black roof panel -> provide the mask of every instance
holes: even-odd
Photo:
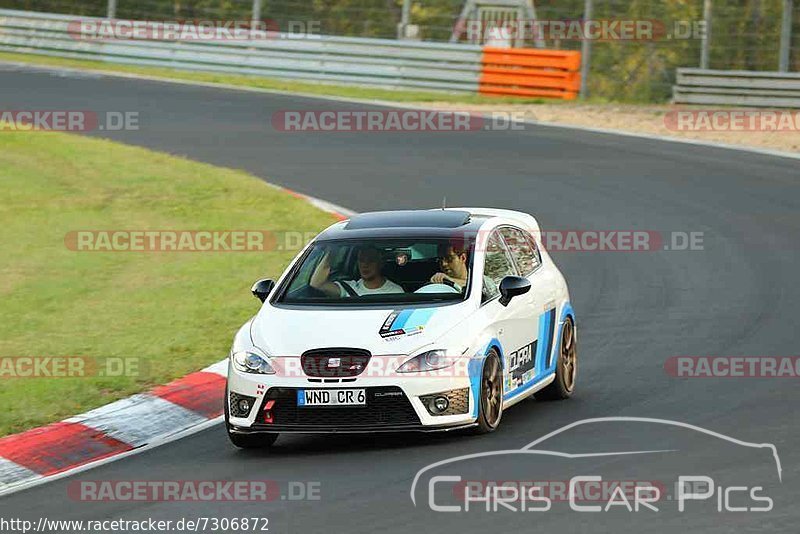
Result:
[[[343,239],[408,238],[428,237],[433,238],[463,238],[475,235],[488,218],[484,216],[470,216],[469,212],[453,210],[408,210],[364,213],[355,216],[345,223],[335,225],[327,229],[317,236],[317,240],[326,241]]]
[[[353,216],[346,225],[345,230],[381,229],[400,228],[457,228],[470,222],[470,214],[464,211],[446,210],[399,210],[395,211],[370,212]]]

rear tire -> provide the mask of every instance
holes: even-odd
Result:
[[[577,373],[577,347],[576,330],[572,318],[568,316],[565,321],[561,331],[559,351],[556,364],[556,376],[552,383],[534,395],[537,400],[562,400],[571,397],[575,389],[575,381]]]
[[[498,427],[502,417],[503,387],[502,368],[496,351],[492,348],[483,363],[480,394],[478,399],[479,411],[474,434],[483,434],[494,432]]]

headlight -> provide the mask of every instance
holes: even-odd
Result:
[[[231,358],[235,368],[242,372],[260,374],[275,374],[275,370],[270,364],[267,357],[255,353],[250,351],[241,351],[232,354]]]
[[[399,373],[431,371],[448,367],[452,365],[457,359],[446,356],[446,350],[432,350],[416,356],[403,363],[397,370]]]

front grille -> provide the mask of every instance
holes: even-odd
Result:
[[[301,355],[301,365],[306,376],[328,378],[357,376],[364,371],[372,355],[368,350],[348,348],[326,348],[324,349],[315,349],[307,351]]]
[[[430,395],[421,396],[420,399],[430,414],[438,416],[464,414],[468,412],[469,408],[469,388],[463,388]],[[449,402],[448,408],[444,412],[436,413],[431,407],[433,400],[440,396],[446,396]]]
[[[276,400],[271,410],[274,425],[308,428],[377,428],[383,426],[419,425],[420,421],[410,402],[401,389],[394,386],[364,388],[366,395],[366,406],[351,406],[297,407],[297,388],[270,388],[264,401]]]

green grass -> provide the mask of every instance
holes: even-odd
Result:
[[[75,252],[65,246],[65,234],[74,230],[144,229],[156,230],[289,230],[316,232],[334,221],[333,217],[245,173],[211,166],[112,142],[59,133],[0,131],[0,294],[2,313],[0,324],[0,357],[31,356],[141,357],[142,371],[139,376],[66,378],[0,378],[0,435],[31,428],[79,413],[199,369],[226,357],[235,330],[258,310],[258,303],[249,293],[249,285],[259,277],[278,276],[294,252]]]
[[[118,72],[157,77],[231,85],[271,90],[319,95],[344,97],[368,100],[382,100],[400,102],[442,102],[472,104],[490,104],[559,103],[566,102],[555,99],[496,97],[492,97],[475,94],[460,94],[432,91],[396,90],[307,82],[288,81],[262,77],[200,72],[154,67],[140,67],[97,61],[49,57],[29,54],[0,53],[0,61],[12,61],[43,65]]]

